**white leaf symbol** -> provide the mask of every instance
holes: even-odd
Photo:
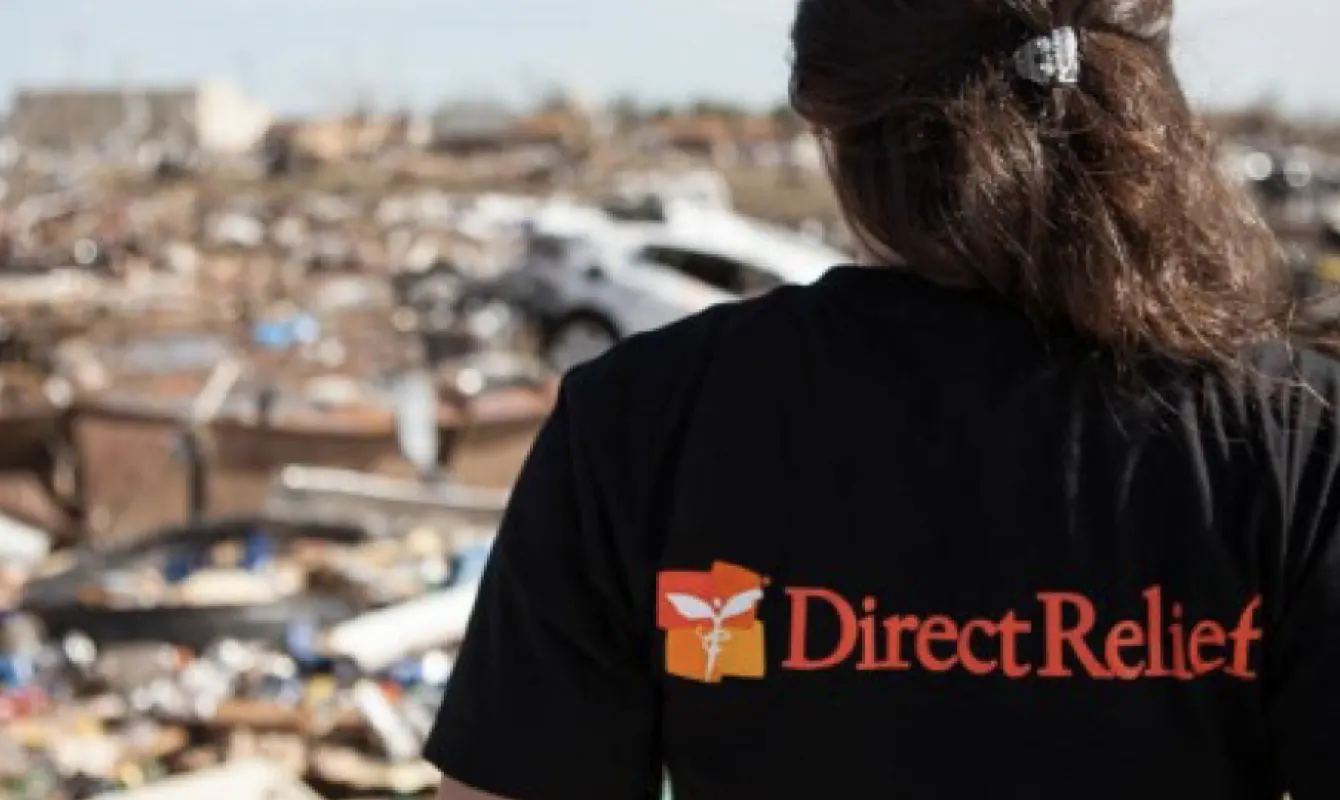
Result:
[[[752,589],[732,597],[723,608],[721,614],[722,619],[730,619],[747,613],[765,596],[761,589]]]
[[[667,594],[667,599],[679,614],[686,619],[691,621],[710,620],[714,619],[715,615],[714,611],[710,605],[698,598],[683,594]]]

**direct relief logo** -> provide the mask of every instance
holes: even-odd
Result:
[[[782,671],[808,673],[850,668],[859,673],[922,672],[930,674],[961,673],[978,677],[997,675],[1013,680],[1051,680],[1084,677],[1097,680],[1198,680],[1218,674],[1245,681],[1257,680],[1255,666],[1263,635],[1259,619],[1264,599],[1259,594],[1223,618],[1193,616],[1185,604],[1156,584],[1139,594],[1141,612],[1114,618],[1084,593],[1041,591],[999,616],[959,618],[941,614],[882,613],[879,597],[865,596],[857,602],[820,587],[785,587],[789,615],[787,657],[779,666]],[[760,679],[766,676],[764,626],[756,616],[768,580],[744,568],[717,561],[708,572],[667,571],[659,574],[657,624],[666,634],[666,672],[689,681],[718,685],[726,677]],[[836,623],[812,632],[810,621],[820,615]]]
[[[754,572],[718,561],[709,572],[668,571],[660,573],[658,583],[658,627],[666,633],[666,668],[670,674],[689,680],[711,684],[720,683],[724,677],[757,679],[765,677],[764,625],[757,619],[757,608],[764,595],[764,578]]]

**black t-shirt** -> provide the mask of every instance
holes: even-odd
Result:
[[[989,296],[941,288],[891,270],[838,268],[812,287],[783,289],[634,339],[570,375],[516,487],[427,756],[457,781],[516,800],[654,798],[667,771],[677,800],[793,798],[1259,799],[1330,800],[1340,792],[1340,370],[1320,354],[1277,346],[1250,353],[1248,378],[1229,379],[1166,368],[1121,375],[1108,358],[1064,337],[1044,336],[1021,314]]]

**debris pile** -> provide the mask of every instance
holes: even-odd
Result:
[[[330,797],[367,796],[368,791],[408,798],[433,791],[439,775],[418,757],[450,674],[488,551],[489,532],[420,528],[398,538],[376,538],[357,528],[249,519],[169,532],[151,542],[112,552],[83,550],[31,578],[22,608],[0,618],[0,785],[9,799],[83,798],[144,787],[170,776],[258,760]]]
[[[253,151],[225,156],[127,124],[94,136],[76,153],[0,138],[0,797],[290,800],[427,796],[440,778],[418,755],[451,672],[493,536],[524,457],[556,401],[560,374],[631,336],[724,302],[813,279],[848,257],[811,136],[773,124],[684,127],[650,119],[639,136],[565,111],[521,121],[462,107],[434,119],[426,140],[401,124],[276,124]]]

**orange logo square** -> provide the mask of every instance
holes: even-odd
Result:
[[[764,579],[759,574],[718,561],[709,572],[661,572],[658,581],[658,627],[666,633],[666,668],[671,675],[703,683],[720,683],[723,677],[762,678],[765,674],[764,630],[755,613],[763,597]]]

